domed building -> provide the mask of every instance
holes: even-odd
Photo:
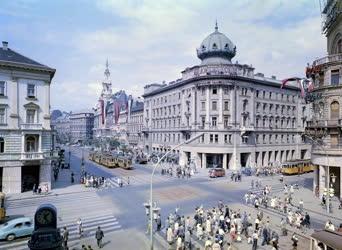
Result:
[[[273,76],[269,78],[260,73],[255,74],[252,65],[233,63],[232,59],[236,56],[236,46],[226,35],[220,32],[217,23],[213,32],[202,41],[197,49],[197,55],[202,63],[182,70],[182,77],[167,84],[159,84],[155,83],[145,86],[144,93],[144,125],[143,130],[145,141],[145,150],[150,151],[164,152],[171,150],[179,154],[180,165],[185,165],[191,162],[195,163],[197,167],[208,168],[214,167],[236,169],[247,167],[279,166],[283,162],[296,159],[308,159],[310,155],[310,146],[303,143],[301,136],[304,130],[304,102],[297,87],[287,86],[282,89],[280,87],[281,82]],[[172,148],[196,136],[200,138],[175,148]]]

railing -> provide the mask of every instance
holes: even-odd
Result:
[[[21,153],[21,160],[40,160],[44,159],[44,154],[46,153],[40,152],[24,152],[26,153]]]
[[[20,123],[20,128],[23,130],[41,130],[42,128],[42,124],[30,123],[22,123],[21,125]]]
[[[337,62],[342,62],[342,54],[334,54],[336,55],[331,55],[318,59],[314,61],[312,66],[316,66],[328,63]]]
[[[3,161],[19,160],[20,160],[21,156],[21,154],[19,153],[1,153],[0,156],[0,160]]]
[[[315,120],[309,121],[307,122],[307,126],[308,128],[313,127],[337,127],[342,126],[342,119],[339,119],[335,120]]]

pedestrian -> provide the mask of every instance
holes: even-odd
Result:
[[[169,244],[170,246],[173,242],[173,235],[172,228],[170,227],[168,227],[167,232],[167,241]]]
[[[36,194],[37,192],[36,184],[34,184],[33,187],[33,194]]]
[[[71,176],[71,182],[73,185],[74,181],[74,173],[72,171]]]
[[[65,226],[64,228],[62,237],[63,239],[63,246],[65,250],[68,250],[68,242],[69,232],[67,228]]]
[[[102,248],[102,240],[104,236],[104,234],[100,227],[99,225],[95,234],[95,237],[97,241],[97,246],[100,248]]]
[[[161,229],[161,217],[159,213],[158,216],[156,220],[157,227],[157,231],[160,231]]]
[[[298,238],[296,234],[294,232],[291,238],[291,239],[293,243],[292,242],[293,250],[296,250],[298,245]]]
[[[255,230],[252,237],[253,239],[253,241],[252,250],[256,250],[258,245],[258,232],[259,231]]]
[[[79,234],[80,239],[82,236],[83,230],[83,226],[81,218],[78,218],[77,223]]]
[[[190,231],[186,229],[184,240],[184,245],[185,249],[191,249],[191,235]]]
[[[304,200],[300,199],[299,204],[299,208],[300,212],[303,212],[304,204],[303,205],[303,201]]]

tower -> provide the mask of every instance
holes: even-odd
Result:
[[[106,68],[104,72],[104,80],[102,82],[102,88],[101,97],[105,99],[107,99],[111,98],[112,94],[112,84],[110,76],[109,65],[108,60],[107,58],[106,64]]]

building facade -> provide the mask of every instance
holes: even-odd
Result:
[[[70,121],[69,116],[70,118],[70,113],[64,112],[63,111],[62,116],[57,117],[56,119],[51,121],[51,125],[53,126],[56,136],[56,139],[57,143],[65,144],[66,143],[70,143],[71,141],[71,134]]]
[[[51,188],[51,164],[52,134],[50,124],[50,85],[55,73],[55,69],[50,68],[20,54],[9,48],[7,42],[3,42],[0,51],[0,179],[1,192],[10,193],[19,193],[25,191],[32,190],[33,186],[45,183]]]
[[[139,98],[136,100],[132,100],[130,106],[129,104],[129,109],[127,123],[127,139],[129,144],[135,147],[141,148],[142,149],[144,147],[143,142],[144,137],[143,136],[142,132],[143,122],[144,106],[144,102]]]
[[[93,113],[89,111],[85,110],[83,111],[71,112],[69,117],[70,123],[71,142],[78,143],[76,142],[84,143],[91,140],[93,137],[94,117],[94,113]]]
[[[281,82],[274,77],[267,78],[261,73],[255,74],[252,66],[230,62],[236,53],[236,47],[216,26],[214,32],[204,39],[197,51],[197,55],[202,61],[200,65],[187,68],[182,72],[182,78],[167,84],[151,84],[144,87],[144,126],[145,148],[148,152],[169,150],[174,146],[198,134],[203,134],[200,138],[193,142],[179,148],[180,158],[180,164],[183,165],[192,160],[200,167],[220,167],[234,169],[248,166],[253,167],[258,167],[281,163],[288,160],[299,159],[308,159],[310,155],[310,146],[303,143],[302,135],[305,124],[302,118],[305,114],[304,101],[300,95],[300,90],[293,86],[280,87]]]
[[[314,181],[314,190],[319,192],[321,196],[325,189],[332,187],[336,196],[342,198],[341,190],[342,190],[341,168],[342,156],[342,142],[341,138],[342,118],[342,23],[342,2],[337,0],[328,0],[323,3],[323,17],[326,17],[323,21],[323,31],[327,38],[327,49],[328,55],[322,58],[315,60],[307,69],[307,76],[312,78],[314,85],[312,105],[313,111],[313,116],[308,122],[306,133],[313,141],[312,162],[316,165]]]

